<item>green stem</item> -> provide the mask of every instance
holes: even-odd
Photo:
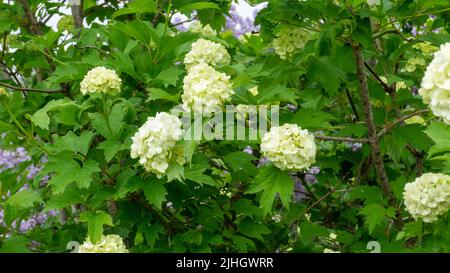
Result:
[[[25,138],[36,145],[38,147],[48,154],[51,154],[48,150],[39,143],[32,135],[28,135],[28,133],[22,126],[18,121],[5,101],[2,101],[4,107],[7,111],[13,121],[17,126],[20,130]]]

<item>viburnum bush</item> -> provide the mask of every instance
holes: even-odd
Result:
[[[250,1],[246,17],[239,13],[241,7],[231,0],[197,1],[193,0],[63,1],[11,0],[0,3],[0,252],[370,252],[375,241],[381,252],[450,252],[450,34],[450,0],[290,0]],[[229,120],[211,124],[213,119],[234,108],[237,121],[224,134],[245,129],[245,138],[189,137],[205,128],[217,128]],[[267,130],[257,130],[262,122],[267,125]]]

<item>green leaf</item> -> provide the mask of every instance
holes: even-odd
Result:
[[[334,120],[333,116],[325,112],[307,108],[303,108],[298,110],[291,122],[297,124],[304,129],[314,130],[315,129],[322,129],[331,127],[330,121]]]
[[[116,140],[108,139],[100,143],[98,146],[99,149],[104,150],[105,158],[108,162],[120,151],[125,150],[129,150],[131,146],[132,142],[131,138],[126,138],[125,142],[121,144],[121,142]]]
[[[253,180],[247,193],[257,193],[262,191],[262,194],[260,198],[260,206],[263,211],[264,216],[270,212],[277,193],[279,194],[282,204],[288,209],[292,196],[294,183],[292,179],[287,171],[283,171],[279,169],[272,165],[267,165],[262,167],[257,175],[254,180]]]
[[[158,224],[146,225],[148,224],[142,224],[139,229],[144,235],[146,241],[151,250],[153,249],[156,242],[159,238],[159,234],[164,234],[164,230],[162,226]]]
[[[144,192],[144,194],[148,202],[153,205],[158,209],[160,210],[162,207],[162,203],[167,200],[166,199],[167,192],[165,187],[164,186],[164,181],[156,179],[153,179],[149,181],[144,181],[144,183],[142,183],[142,187]]]
[[[74,159],[73,160],[70,154],[64,152],[50,157],[49,156],[49,160],[41,172],[43,174],[50,173],[54,173],[54,174],[48,183],[51,185],[54,193],[61,193],[65,190],[66,186],[74,182],[80,187],[88,188],[92,180],[92,175],[100,170],[96,161],[90,160],[86,161],[81,167]]]
[[[30,244],[30,240],[23,236],[12,236],[14,237],[10,237],[3,240],[0,249],[0,253],[30,253],[33,252],[29,249],[28,245]]]
[[[365,206],[361,209],[359,213],[365,216],[366,216],[366,218],[365,222],[368,227],[369,233],[373,233],[375,227],[381,223],[387,218],[385,217],[394,218],[395,216],[395,209],[391,207],[385,208],[382,206],[378,204],[370,204]]]
[[[231,238],[231,239],[233,243],[237,248],[239,252],[244,253],[248,251],[250,249],[256,249],[255,243],[251,240],[243,236],[236,235],[232,235]]]
[[[188,4],[179,8],[178,7],[178,11],[185,14],[190,12],[191,11],[195,10],[208,9],[220,9],[218,5],[214,3],[208,2],[197,2],[189,4]]]
[[[257,240],[264,241],[264,239],[262,235],[266,235],[271,233],[270,229],[266,227],[266,226],[262,224],[256,223],[249,218],[247,217],[240,221],[238,228],[238,231],[243,234],[249,237],[259,239]]]
[[[207,175],[203,174],[208,168],[198,164],[193,164],[184,170],[184,177],[189,180],[196,182],[202,185],[204,184],[212,186],[216,186],[216,184],[215,180],[211,177]]]
[[[53,144],[52,149],[56,152],[68,150],[75,152],[81,153],[83,155],[87,155],[90,145],[96,133],[89,131],[83,131],[78,137],[74,132],[70,131],[64,136],[57,138],[54,145]]]
[[[166,172],[168,181],[169,182],[174,180],[183,181],[184,173],[184,167],[178,163],[173,161],[173,162],[170,163],[168,168]]]
[[[364,200],[365,205],[370,204],[380,204],[387,205],[387,201],[384,197],[383,193],[379,187],[374,186],[362,185],[364,186],[359,186],[353,187],[351,191],[348,194],[348,199],[350,200],[354,200],[359,199]]]
[[[153,0],[134,0],[128,4],[127,7],[121,9],[113,13],[112,18],[116,18],[116,17],[129,14],[133,14],[138,13],[136,14],[145,13],[152,13],[156,11],[157,10],[157,6],[155,1]]]
[[[9,197],[5,203],[5,205],[10,207],[14,209],[24,209],[32,207],[36,203],[42,202],[40,195],[36,192],[29,189],[25,189],[16,193],[10,197]]]
[[[419,220],[420,221],[415,221],[407,223],[404,225],[403,230],[398,233],[396,237],[396,240],[406,240],[417,237],[421,236],[422,232],[423,224],[423,222]]]
[[[257,167],[255,165],[252,161],[256,160],[257,159],[253,156],[247,153],[243,152],[234,152],[227,154],[224,158],[225,162],[229,165],[234,172],[237,172],[242,170],[247,173],[251,175],[255,175],[258,171]]]
[[[260,104],[273,103],[280,102],[284,102],[297,103],[294,101],[298,98],[297,91],[297,90],[293,88],[288,88],[284,86],[279,84],[274,84],[276,85],[272,85],[268,88],[260,90],[258,95],[257,98],[257,102]]]
[[[113,226],[112,219],[110,215],[102,211],[95,211],[97,212],[90,211],[86,211],[82,213],[81,212],[79,219],[82,222],[87,222],[88,226],[88,235],[92,243],[94,243],[98,242],[103,234],[103,225],[106,225]]]
[[[47,130],[49,129],[50,120],[49,113],[49,112],[56,111],[61,112],[59,113],[66,111],[71,107],[75,107],[80,108],[75,102],[64,99],[59,99],[61,100],[53,100],[47,103],[47,105],[34,113],[31,117],[31,120],[35,125]],[[75,125],[73,124],[66,124],[69,125]]]
[[[181,69],[172,67],[173,68],[165,69],[158,74],[155,79],[155,81],[156,81],[163,84],[166,87],[170,85],[175,86],[176,86],[177,82],[178,81],[180,76],[183,72]]]
[[[182,235],[182,241],[191,244],[196,245],[200,245],[203,239],[202,233],[197,230],[193,229],[188,231]]]
[[[438,154],[445,152],[449,152],[450,150],[450,138],[448,137],[450,134],[450,126],[437,122],[433,122],[425,131],[425,132],[435,143],[435,145],[430,148],[429,153],[429,157],[432,157]]]
[[[123,103],[116,103],[112,108],[108,118],[103,115],[99,113],[90,113],[89,116],[91,120],[92,125],[97,132],[107,139],[117,141],[120,137],[126,125],[126,123],[122,121],[128,111],[127,106]]]
[[[303,244],[307,245],[311,243],[315,238],[328,236],[329,234],[328,230],[324,227],[317,224],[306,221],[300,225],[300,239]]]
[[[323,57],[319,58],[310,58],[310,62],[308,67],[307,76],[308,79],[319,81],[322,85],[328,92],[331,95],[336,94],[342,81],[346,80],[346,74],[339,68],[327,57]]]
[[[147,101],[162,100],[166,100],[178,103],[180,98],[180,94],[179,93],[175,94],[170,94],[167,92],[161,89],[157,88],[149,88],[148,91],[149,92],[148,95]]]

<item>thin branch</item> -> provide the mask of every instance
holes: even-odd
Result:
[[[313,137],[317,138],[315,139],[330,141],[344,142],[357,143],[369,143],[369,139],[365,138],[360,138],[342,137],[336,137],[320,135],[317,135]]]
[[[359,121],[360,120],[354,103],[350,93],[348,89],[346,88],[345,87],[345,91],[350,104],[354,115],[355,115],[356,119],[356,121]]]
[[[364,65],[368,70],[381,85],[382,85],[386,92],[388,92],[390,94],[395,91],[392,88],[380,78],[370,65],[366,62],[364,62]]]
[[[15,91],[27,92],[46,93],[63,93],[67,90],[62,89],[56,90],[51,90],[37,89],[33,88],[21,87],[10,85],[6,83],[0,82],[0,85],[6,87]]]
[[[303,213],[304,214],[305,214],[315,207],[317,205],[326,198],[337,190],[338,186],[342,183],[343,180],[339,180],[334,187],[332,187],[330,191],[329,191],[325,194],[319,198],[312,204],[308,207],[307,207]]]
[[[385,126],[382,130],[378,132],[377,137],[378,139],[385,135],[389,130],[397,124],[401,123],[410,118],[414,116],[429,112],[429,109],[421,109],[423,110],[419,110],[404,116],[397,119],[391,123],[386,125]]]

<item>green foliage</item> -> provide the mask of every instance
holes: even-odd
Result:
[[[84,0],[83,5],[84,27],[71,26],[55,31],[44,24],[32,25],[21,2],[30,2],[32,11],[40,22],[50,15],[63,15],[60,3],[45,1],[12,1],[0,5],[1,60],[3,73],[0,77],[0,143],[2,151],[24,146],[30,158],[11,168],[0,167],[0,209],[5,213],[0,222],[0,252],[67,252],[67,242],[89,240],[95,243],[105,234],[119,234],[131,252],[322,252],[326,249],[343,252],[368,252],[367,241],[378,241],[385,252],[450,252],[449,215],[445,213],[434,223],[424,223],[411,217],[404,205],[403,187],[424,172],[450,173],[450,127],[430,112],[423,111],[427,107],[413,91],[420,87],[426,66],[434,56],[417,48],[417,44],[425,42],[436,48],[449,41],[450,17],[447,0],[380,1],[380,5],[370,5],[364,0],[329,1],[325,0],[271,0],[255,19],[261,31],[236,38],[223,26],[232,1],[155,0],[113,1],[101,5],[93,0]],[[280,123],[296,124],[315,135],[317,174],[313,169],[293,172],[279,169],[265,159],[260,147],[262,134],[255,140],[182,140],[177,143],[185,164],[172,159],[165,174],[160,177],[145,170],[139,160],[130,156],[132,138],[142,124],[159,112],[167,112],[182,103],[184,79],[187,73],[182,60],[199,37],[223,44],[231,57],[231,63],[215,66],[217,70],[229,76],[235,93],[227,104],[278,105]],[[98,65],[114,70],[121,79],[121,93],[82,95],[80,85],[87,72]],[[281,59],[274,48],[274,40],[279,29],[296,27],[308,32],[310,39],[287,59]],[[362,96],[355,50],[361,48],[368,84],[369,101],[378,137],[371,140]],[[190,16],[194,10],[200,23],[213,27],[217,35],[178,31],[170,19],[174,11]],[[59,214],[30,231],[20,232],[20,222],[37,214],[57,210]],[[405,117],[418,111],[424,122],[411,124]],[[387,183],[378,176],[379,163],[373,159],[378,156],[383,162]],[[31,181],[26,177],[35,166],[41,167]],[[411,70],[410,60],[424,60]],[[361,138],[363,143],[359,145],[346,138]],[[380,154],[374,153],[374,141],[379,145]],[[258,94],[253,94],[248,90],[257,86]],[[421,31],[413,34],[412,27]]]

